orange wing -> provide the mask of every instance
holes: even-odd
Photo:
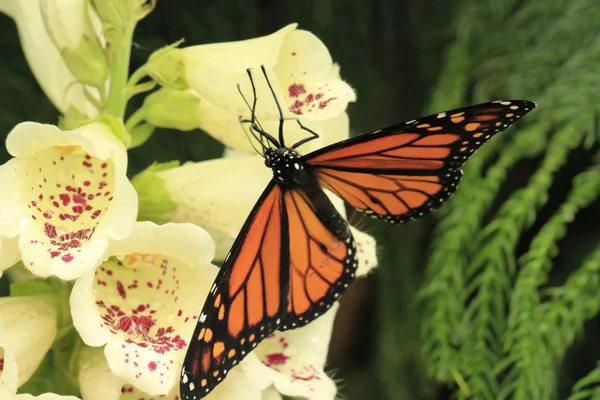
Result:
[[[294,190],[286,191],[284,195],[285,206],[288,217],[290,242],[290,260],[289,293],[286,316],[282,320],[279,330],[293,329],[307,324],[329,309],[353,280],[357,266],[356,245],[346,222],[339,214],[325,194],[315,183],[307,187],[305,192]]]
[[[186,355],[182,372],[180,388],[182,399],[199,399],[205,396],[227,375],[228,371],[240,361],[265,337],[274,331],[280,323],[279,316],[286,305],[289,279],[286,272],[282,277],[282,267],[289,264],[289,241],[286,215],[283,209],[283,194],[280,187],[271,182],[263,193],[238,236],[217,276],[205,303]]]
[[[449,111],[424,117],[420,119],[343,141],[306,155],[303,159],[308,166],[313,169],[322,185],[337,194],[357,209],[374,217],[383,218],[392,223],[410,221],[438,208],[456,189],[461,176],[460,167],[477,149],[498,132],[502,131],[535,107],[535,103],[527,101],[497,101]]]
[[[347,224],[331,203],[315,180],[301,189],[281,188],[272,181],[263,193],[241,231],[216,278],[205,303],[186,355],[181,375],[180,392],[182,400],[197,400],[203,398],[227,375],[228,371],[244,358],[260,341],[277,329],[282,330],[292,329],[306,324],[325,312],[346,289],[353,279],[357,265],[355,244]]]

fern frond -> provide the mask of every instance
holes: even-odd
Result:
[[[549,345],[549,349],[555,358],[560,358],[574,341],[576,336],[582,332],[585,321],[597,315],[600,311],[600,262],[600,244],[586,259],[580,268],[571,275],[563,286],[549,290],[550,300],[543,304],[543,320],[541,327],[544,331]]]
[[[581,379],[575,384],[573,388],[572,393],[567,400],[600,400],[600,364],[587,375]]]
[[[571,63],[590,66],[590,59],[596,57],[590,46],[600,23],[600,14],[596,11],[598,3],[593,0],[561,0],[549,2],[527,1],[498,29],[485,36],[485,41],[492,45],[482,47],[482,63],[472,71],[477,78],[476,97],[487,97],[491,93],[511,93],[531,95],[542,92],[546,88],[554,85],[561,72],[561,66]],[[571,88],[569,98],[578,97],[577,89]],[[496,79],[499,75],[510,79]],[[542,99],[535,97],[542,105]]]
[[[520,400],[537,399],[542,400],[551,398],[555,386],[548,383],[555,381],[555,367],[556,357],[550,352],[542,330],[543,319],[538,288],[547,281],[547,277],[552,265],[552,258],[558,254],[557,242],[565,236],[568,223],[572,221],[578,211],[588,206],[600,195],[600,165],[596,165],[590,169],[576,176],[573,181],[573,187],[567,199],[533,239],[529,251],[519,260],[520,268],[510,299],[510,311],[504,344],[504,350],[507,355],[497,368],[497,372],[501,372],[504,368],[508,368],[508,373],[502,384],[498,398]]]
[[[429,372],[438,379],[448,381],[452,379],[452,371],[458,370],[459,358],[457,348],[467,337],[467,333],[461,325],[466,301],[463,272],[467,264],[473,239],[510,169],[518,160],[535,156],[542,152],[548,130],[545,123],[541,122],[524,130],[514,134],[511,142],[500,155],[499,159],[489,170],[484,179],[466,173],[460,188],[446,208],[451,210],[441,221],[436,230],[437,238],[432,247],[432,253],[426,269],[427,273],[426,281],[420,295],[427,300],[425,315],[422,327],[422,350],[427,361]]]
[[[499,388],[497,384],[495,367],[502,357],[502,339],[506,322],[506,300],[510,293],[512,278],[516,270],[515,251],[521,232],[533,224],[538,210],[547,202],[547,192],[551,185],[553,176],[566,161],[569,152],[580,144],[585,133],[576,121],[553,135],[541,166],[531,178],[527,186],[515,192],[502,206],[493,220],[478,235],[475,241],[478,245],[479,249],[467,269],[467,296],[473,299],[466,309],[471,331],[463,349],[464,361],[461,370],[471,393],[477,398],[496,400]],[[464,398],[464,393],[460,392],[458,398]]]

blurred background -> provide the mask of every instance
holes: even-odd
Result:
[[[132,57],[132,71],[144,63],[154,50],[185,37],[187,45],[244,39],[268,34],[294,21],[326,43],[335,61],[341,65],[341,76],[355,88],[359,99],[348,108],[353,134],[363,133],[439,111],[497,99],[526,99],[538,102],[538,109],[483,148],[468,164],[459,192],[440,212],[405,226],[389,226],[351,214],[350,221],[378,238],[380,265],[371,276],[355,282],[343,299],[332,341],[327,368],[340,384],[339,398],[439,400],[454,398],[495,399],[565,399],[574,391],[592,399],[600,370],[593,370],[600,357],[600,255],[599,248],[600,228],[598,118],[600,107],[600,7],[596,0],[292,0],[217,1],[159,0],[155,11],[138,25]],[[56,123],[57,113],[37,85],[26,64],[12,20],[0,14],[0,134],[6,135],[15,124],[27,120]],[[221,156],[223,145],[198,131],[183,132],[162,130],[156,132],[147,144],[130,152],[130,177],[155,161],[198,161]],[[7,158],[4,147],[0,149],[3,163]]]

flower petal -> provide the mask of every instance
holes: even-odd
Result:
[[[6,360],[6,352],[9,351],[16,362],[18,373],[18,387],[26,382],[35,371],[53,342],[57,332],[56,313],[52,306],[52,301],[45,297],[21,297],[0,297],[0,317],[3,321],[3,328],[0,334],[0,344],[4,350]],[[8,380],[9,386],[14,376]],[[4,374],[2,379],[6,381]]]
[[[160,226],[150,222],[137,222],[130,236],[120,241],[111,242],[106,256],[113,256],[94,271],[87,272],[75,283],[71,296],[71,309],[74,325],[85,343],[91,346],[100,346],[106,343],[105,354],[112,372],[137,388],[151,395],[167,394],[178,383],[180,369],[187,346],[205,297],[216,275],[217,268],[210,263],[214,254],[214,245],[206,231],[192,224],[167,224]]]
[[[309,119],[325,119],[334,117],[345,111],[349,102],[356,100],[356,95],[350,86],[339,78],[339,69],[335,67],[326,46],[315,36],[310,32],[302,30],[297,30],[289,33],[282,44],[278,60],[273,69],[289,109],[294,114]]]
[[[263,391],[262,396],[262,400],[282,400],[282,397],[278,390],[273,386],[269,387]]]
[[[137,214],[137,194],[126,177],[127,155],[123,144],[113,136],[106,125],[95,123],[83,126],[73,131],[61,131],[54,126],[27,122],[17,125],[7,137],[7,149],[15,158],[0,167],[0,177],[6,186],[11,188],[0,193],[0,233],[10,237],[19,235],[19,246],[25,266],[38,276],[56,275],[63,279],[75,279],[85,270],[94,267],[107,246],[108,237],[119,239],[128,234]]]
[[[9,268],[19,261],[21,257],[19,252],[18,243],[17,239],[12,238],[0,237],[0,274],[5,270]]]
[[[263,65],[270,69],[275,63],[279,55],[279,49],[284,39],[289,32],[295,29],[296,24],[291,24],[268,36],[241,41],[192,46],[181,49],[183,56],[187,80],[191,88],[204,99],[226,112],[236,115],[248,114],[248,109],[237,89],[236,84],[241,84],[244,93],[252,94],[246,70],[249,66],[258,70],[255,79],[258,93],[269,95],[268,100],[273,104],[266,82],[257,74],[260,74],[259,67]],[[276,117],[276,110],[273,105],[269,107],[271,116]]]
[[[261,343],[254,351],[265,367],[262,372],[273,380],[274,385],[280,393],[291,397],[301,396],[313,400],[334,400],[337,390],[334,382],[323,370],[329,345],[334,320],[338,307],[337,303],[322,316],[304,327],[283,332],[276,332]]]
[[[196,163],[187,163],[183,166],[161,171],[157,173],[164,181],[171,197],[177,203],[177,207],[170,215],[169,220],[176,222],[191,222],[205,228],[213,237],[222,239],[217,241],[217,259],[223,259],[251,209],[272,176],[271,171],[265,167],[263,159],[257,155],[248,157],[224,158]]]
[[[363,276],[370,272],[375,267],[378,265],[376,240],[373,237],[351,226],[350,229],[356,242],[358,253],[357,252],[358,266],[356,273],[357,277]]]
[[[80,391],[84,399],[89,400],[116,400],[120,399],[125,381],[113,374],[109,367],[103,350],[99,348],[86,347],[81,351],[80,360],[80,366],[78,378]]]
[[[18,369],[14,352],[1,338],[4,331],[4,323],[2,318],[0,316],[0,358],[2,361],[2,368],[0,368],[0,399],[10,399],[15,396],[19,385]]]
[[[87,116],[92,117],[97,115],[98,111],[87,98],[84,91],[84,85],[76,84],[77,80],[67,67],[60,53],[50,38],[45,28],[40,11],[39,0],[22,1],[14,0],[0,0],[0,11],[12,17],[16,23],[24,54],[31,69],[38,82],[53,104],[64,114],[72,106],[77,108]],[[87,90],[93,95],[98,92],[88,86]]]

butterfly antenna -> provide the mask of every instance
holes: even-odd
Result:
[[[300,121],[301,120],[296,120],[301,129],[306,131],[311,134],[311,136],[301,140],[293,145],[292,148],[295,149],[304,144],[315,139],[319,138],[319,134],[318,134],[312,130],[304,126]]]
[[[237,88],[240,95],[246,104],[248,108],[251,112],[252,120],[243,119],[240,115],[239,120],[241,125],[248,140],[255,151],[259,154],[264,155],[265,146],[263,136],[258,136],[251,126],[249,130],[254,139],[261,144],[262,152],[258,151],[250,137],[248,131],[245,127],[244,123],[249,123],[253,124],[255,123],[262,129],[259,122],[255,117],[254,110],[244,95],[241,90],[240,84],[237,84]]]
[[[253,102],[251,108],[251,119],[249,122],[251,123],[250,130],[254,130],[260,134],[260,141],[263,148],[267,148],[266,147],[263,141],[263,138],[269,142],[268,144],[272,145],[276,148],[280,147],[280,145],[275,138],[264,130],[257,122],[255,111],[257,102],[256,87],[252,75],[251,69],[249,68],[246,70],[249,77],[251,83],[253,94]],[[247,102],[248,106],[250,104]]]
[[[273,88],[268,77],[265,66],[261,64],[261,69],[268,85],[276,105],[278,110],[279,116],[279,127],[278,132],[280,145],[284,147],[283,127],[284,121],[282,109],[280,104],[277,98]]]

